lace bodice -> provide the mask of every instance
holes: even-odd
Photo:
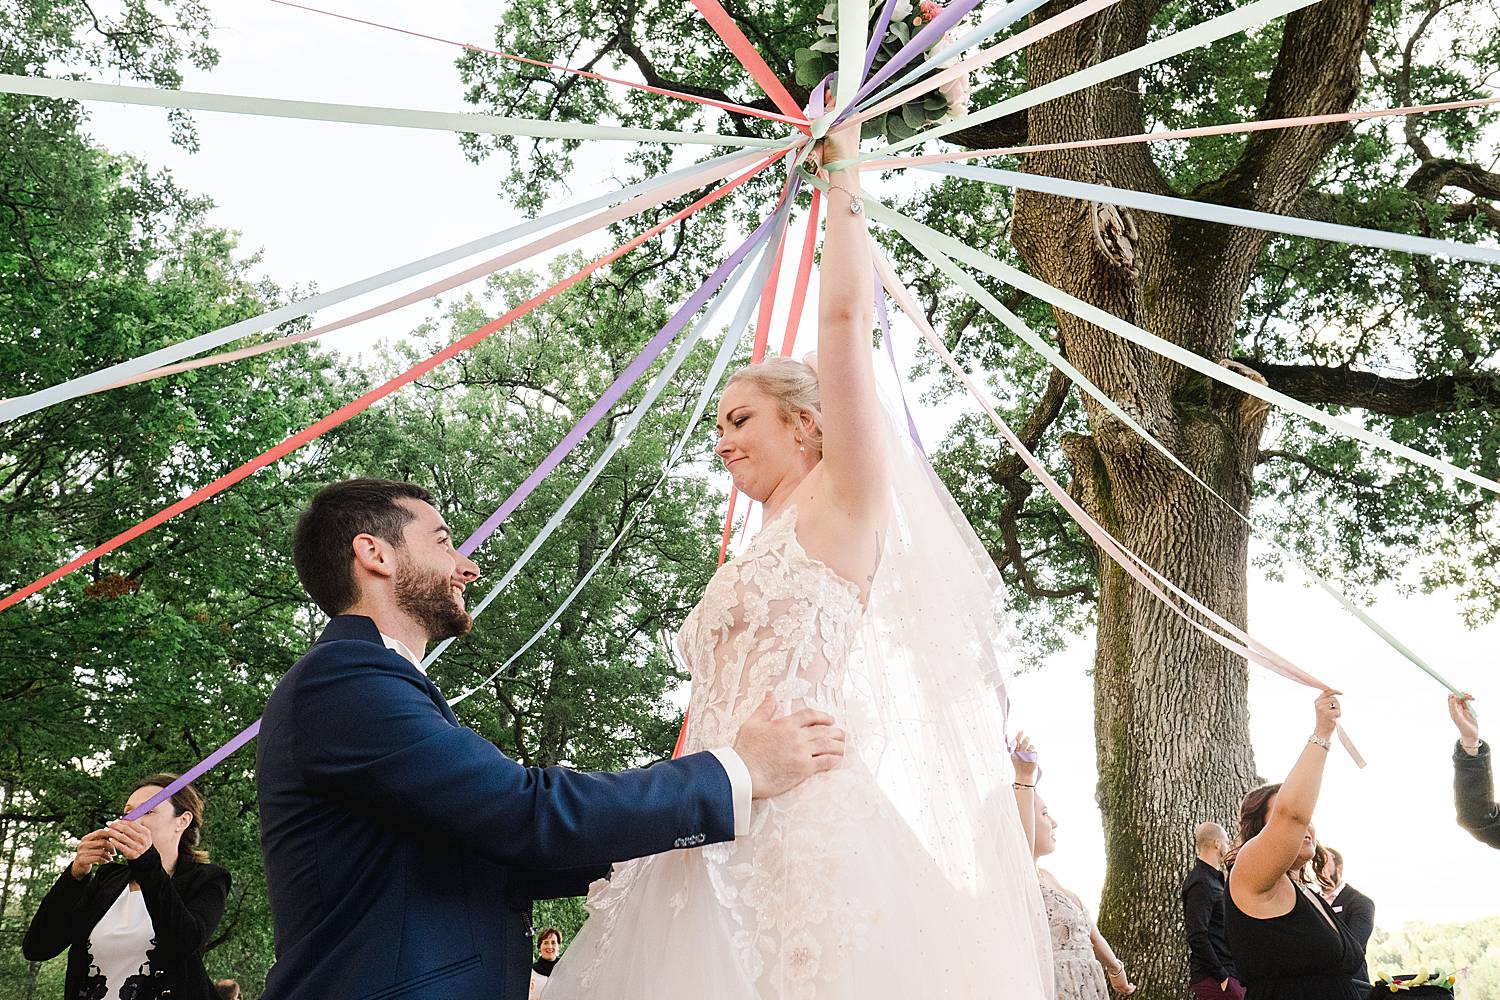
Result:
[[[863,614],[858,587],[806,553],[796,536],[797,511],[793,505],[766,524],[743,554],[721,566],[708,585],[703,598],[686,619],[678,638],[678,649],[691,672],[693,681],[686,752],[732,744],[740,723],[760,705],[768,692],[776,698],[778,714],[812,706],[839,716],[844,669]]]

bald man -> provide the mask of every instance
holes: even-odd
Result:
[[[1243,1000],[1246,991],[1237,978],[1224,930],[1225,878],[1221,868],[1230,844],[1226,831],[1218,823],[1204,822],[1194,832],[1197,860],[1181,888],[1190,957],[1190,982],[1195,1000]]]

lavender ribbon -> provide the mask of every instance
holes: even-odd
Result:
[[[869,40],[861,74],[861,82],[869,79],[875,58],[892,19],[895,5],[898,0],[887,0],[879,19]],[[852,102],[850,107],[845,109],[841,118],[849,114],[859,104],[857,100]]]
[[[885,288],[877,269],[874,275],[874,291],[875,307],[882,332],[882,343],[895,377],[910,437],[925,460],[927,455],[909,407],[904,388],[904,383],[894,350],[889,321]]]
[[[165,801],[256,737],[262,721],[258,719],[229,741],[124,817],[127,821],[137,821]]]
[[[979,4],[982,0],[956,0],[949,6],[945,7],[939,15],[930,22],[876,73],[861,86],[853,103],[857,105],[866,97],[903,67],[942,38],[944,34]]]

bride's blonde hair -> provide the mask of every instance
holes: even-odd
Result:
[[[778,402],[783,419],[794,424],[802,413],[811,414],[814,428],[805,443],[821,457],[823,447],[819,387],[817,371],[807,364],[786,357],[773,357],[740,369],[728,381],[725,389],[737,383],[747,383]]]

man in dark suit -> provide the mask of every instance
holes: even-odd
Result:
[[[1323,846],[1324,861],[1318,875],[1325,899],[1359,942],[1362,948],[1367,949],[1375,926],[1375,905],[1371,899],[1344,882],[1344,859],[1339,851]],[[1363,964],[1355,978],[1366,983],[1370,982],[1367,965]]]
[[[1461,697],[1450,695],[1448,699],[1450,714],[1459,732],[1459,739],[1454,751],[1454,787],[1458,824],[1489,847],[1500,848],[1500,805],[1495,802],[1489,744],[1480,738],[1477,719],[1469,704],[1472,695]]]
[[[471,629],[462,594],[479,569],[454,549],[451,533],[426,492],[412,484],[355,479],[327,487],[315,497],[296,527],[294,561],[306,591],[332,619],[312,649],[281,679],[267,705],[257,746],[257,789],[277,962],[268,975],[265,1000],[520,1000],[527,995],[532,900],[581,894],[616,861],[731,839],[748,828],[751,799],[778,794],[840,761],[844,737],[827,716],[808,710],[773,721],[769,700],[741,729],[734,745],[615,775],[522,767],[458,721],[419,664],[428,644]]]
[[[1227,941],[1224,924],[1226,881],[1222,870],[1224,857],[1229,848],[1229,839],[1222,825],[1212,822],[1203,822],[1194,830],[1197,859],[1181,889],[1190,959],[1190,984],[1195,1000],[1243,1000],[1245,989],[1239,982]]]

